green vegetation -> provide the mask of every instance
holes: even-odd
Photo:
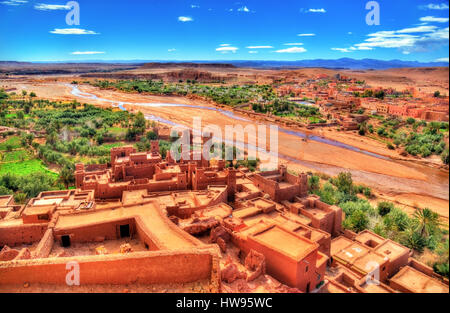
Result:
[[[4,134],[5,139],[0,142],[0,183],[0,194],[9,194],[13,193],[19,202],[35,196],[38,191],[70,188],[74,182],[74,164],[80,162],[91,164],[109,162],[110,148],[123,145],[127,132],[131,129],[135,129],[139,135],[147,128],[153,126],[145,120],[142,114],[136,115],[119,110],[98,108],[91,105],[81,104],[75,101],[71,102],[56,102],[44,100],[35,100],[32,94],[25,100],[26,93],[22,93],[22,97],[16,96],[0,97],[0,125],[11,127],[16,130]],[[39,142],[35,140],[35,136],[41,137]],[[52,172],[48,167],[56,168]],[[154,134],[148,137],[153,138]]]
[[[202,85],[195,82],[180,83],[174,84],[164,83],[163,81],[143,80],[124,80],[113,82],[103,80],[93,82],[92,84],[103,89],[114,88],[128,92],[149,93],[163,95],[179,95],[184,96],[189,94],[193,94],[205,97],[218,103],[233,106],[250,102],[261,96],[265,100],[271,100],[275,98],[275,94],[271,86],[267,85],[245,85],[241,86],[237,85],[229,86],[222,85],[216,86]]]
[[[49,174],[47,175],[55,178],[58,175],[50,171],[44,166],[43,162],[37,159],[34,159],[21,162],[17,162],[5,163],[1,165],[0,170],[0,175],[7,174],[12,174],[18,176],[26,176],[33,173],[39,172]]]
[[[320,118],[321,116],[318,108],[311,106],[304,105],[289,101],[283,98],[279,98],[272,87],[268,85],[234,85],[230,86],[222,85],[204,85],[193,82],[181,83],[173,84],[160,81],[144,80],[124,80],[113,82],[103,80],[92,82],[94,86],[104,89],[113,88],[127,92],[148,93],[160,95],[177,95],[181,96],[192,95],[197,95],[211,100],[217,103],[232,106],[236,106],[242,104],[251,104],[253,111],[260,113],[271,113],[278,116],[286,117],[307,118],[311,117]],[[129,136],[135,135],[132,131]]]
[[[36,197],[40,192],[50,190],[60,189],[55,183],[55,179],[43,173],[39,172],[35,172],[25,176],[19,176],[7,173],[7,174],[0,175],[0,194],[13,194],[14,192],[15,201],[19,203],[23,203],[27,198]]]
[[[0,151],[11,151],[15,149],[17,149],[21,147],[20,137],[16,136],[15,136],[7,138],[4,142],[1,142],[0,145]]]
[[[374,124],[364,123],[360,125],[359,135],[364,136],[367,132],[376,133],[377,137],[373,137],[386,145],[388,149],[393,150],[397,148],[403,148],[403,153],[415,156],[420,156],[425,158],[434,155],[440,156],[444,164],[449,164],[448,155],[448,146],[445,139],[448,138],[449,122],[426,122],[412,118],[408,118],[404,121],[397,117],[387,117],[389,118],[379,120],[379,126],[374,130]]]
[[[438,261],[431,264],[436,272],[449,277],[448,266],[449,262],[448,255],[448,229],[444,229],[440,223],[438,214],[426,208],[422,209],[418,208],[413,216],[409,216],[399,208],[395,207],[393,203],[387,202],[379,202],[377,208],[373,207],[368,200],[360,198],[356,195],[364,188],[354,184],[350,173],[340,173],[337,177],[331,178],[320,187],[318,182],[319,176],[312,176],[309,180],[310,192],[319,195],[322,201],[331,205],[339,205],[343,210],[346,217],[343,223],[344,228],[357,232],[368,229],[384,237],[398,242],[414,250],[418,253],[422,253],[426,249],[438,256]]]

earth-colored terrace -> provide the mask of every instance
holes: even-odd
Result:
[[[113,223],[122,220],[126,220],[139,218],[143,223],[143,229],[150,237],[155,239],[156,246],[161,245],[160,249],[164,248],[170,250],[180,249],[200,245],[200,242],[194,238],[189,236],[173,225],[171,221],[166,217],[158,202],[153,200],[139,205],[118,208],[114,210],[107,210],[97,211],[90,213],[83,214],[65,215],[60,216],[55,226],[55,232],[66,231],[83,228],[94,225]],[[133,196],[139,197],[143,191],[137,191]],[[130,196],[126,196],[128,199]]]
[[[390,279],[390,284],[395,286],[403,292],[426,293],[449,293],[449,286],[444,284],[440,282],[409,266],[406,266]]]

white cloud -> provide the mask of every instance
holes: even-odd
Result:
[[[431,4],[419,6],[419,7],[423,9],[438,10],[448,10],[449,8],[448,4],[442,3],[440,4]]]
[[[449,18],[444,18],[429,16],[425,16],[427,17],[422,17],[421,16],[420,21],[425,22],[432,22],[445,23],[449,21]]]
[[[191,7],[191,8],[195,9],[196,8],[201,8],[199,7],[201,6],[197,5],[192,4]]]
[[[449,60],[449,57],[445,57],[443,58],[439,58],[434,61],[438,62],[447,62],[448,64]]]
[[[249,46],[245,48],[249,49],[269,49],[274,47],[272,46]]]
[[[352,35],[353,33],[352,32],[348,32],[348,35]]]
[[[246,7],[248,6],[243,6],[245,7],[238,8],[237,11],[242,12],[247,12],[247,13],[251,11]]]
[[[90,55],[101,54],[105,54],[105,52],[97,51],[76,51],[71,53],[73,55]]]
[[[351,47],[350,50],[373,50],[373,48],[369,47],[362,46],[360,47]]]
[[[331,48],[331,50],[338,51],[345,53],[353,52],[348,48]]]
[[[309,9],[308,12],[315,13],[326,13],[326,10],[323,8],[319,8],[321,9]]]
[[[290,47],[292,48],[283,49],[275,51],[275,52],[280,53],[303,53],[307,51],[305,48],[301,47]]]
[[[327,11],[323,8],[310,8],[308,9],[304,8],[300,8],[300,13],[306,13],[304,14],[311,13],[326,13]]]
[[[48,4],[38,3],[40,4],[37,4],[33,7],[37,10],[45,11],[58,10],[70,10],[71,8],[70,6],[66,5]]]
[[[12,6],[18,6],[28,3],[28,1],[24,0],[7,0],[9,1],[4,1],[0,2],[0,4],[2,4]]]
[[[183,16],[179,16],[178,19],[178,21],[183,22],[189,22],[193,21],[193,18],[191,17]]]
[[[257,54],[258,52],[259,51],[255,51],[251,50],[252,51],[248,51],[248,53],[253,54]]]
[[[220,44],[221,47],[224,47],[231,46],[231,44]]]
[[[233,53],[237,53],[235,52],[239,49],[237,47],[229,46],[222,46],[218,48],[216,48],[216,51],[224,53],[232,52]]]
[[[401,30],[387,31],[381,31],[369,34],[366,36],[368,37],[364,42],[356,44],[352,47],[359,50],[367,50],[377,48],[398,48],[402,53],[421,52],[425,52],[436,49],[448,44],[449,32],[449,28],[439,28],[435,26],[418,26],[418,27],[399,29]]]
[[[95,35],[99,34],[94,31],[76,28],[66,28],[64,29],[55,29],[52,31],[49,32],[55,34],[68,35]]]
[[[304,44],[302,43],[286,43],[283,45],[290,46],[300,46]]]
[[[419,27],[408,28],[402,29],[395,32],[402,34],[403,33],[425,33],[433,31],[438,27],[434,26],[417,26]]]
[[[304,34],[299,34],[296,36],[303,37],[307,37],[316,36],[316,34],[312,33],[302,33]]]
[[[173,52],[177,50],[175,48],[171,48],[167,50],[169,51],[167,52]]]

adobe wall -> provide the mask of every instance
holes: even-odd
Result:
[[[54,242],[53,229],[49,228],[50,229],[47,229],[38,245],[33,253],[33,258],[44,258],[48,257],[52,249]]]
[[[96,240],[96,238],[102,238],[105,240],[112,240],[120,238],[119,225],[130,225],[130,235],[133,236],[136,232],[135,218],[127,218],[125,219],[120,219],[113,221],[109,222],[95,221],[89,225],[84,225],[81,227],[76,227],[72,228],[70,227],[62,229],[54,228],[54,236],[56,240],[61,241],[61,236],[69,235],[71,242],[92,242]]]
[[[303,284],[300,283],[297,280],[298,265],[296,261],[277,251],[265,246],[260,244],[249,237],[247,241],[245,242],[242,250],[248,254],[252,249],[258,252],[263,254],[265,256],[267,273],[271,275],[280,281],[292,287],[296,287]]]
[[[401,268],[407,265],[408,265],[409,254],[410,253],[406,251],[403,255],[401,255],[395,259],[390,259],[389,263],[388,264],[388,276],[391,277],[397,273]]]
[[[97,184],[96,188],[95,189],[95,198],[106,199],[117,198],[121,198],[122,194],[122,192],[126,190],[126,185],[122,185],[112,184],[107,183],[105,184]]]
[[[307,288],[307,284],[310,283],[310,290],[315,289],[315,283],[317,279],[316,268],[317,250],[314,251],[307,256],[302,260],[298,262],[290,257],[276,250],[259,243],[250,236],[246,241],[240,241],[236,242],[245,253],[248,253],[252,249],[264,255],[265,256],[267,272],[278,280],[292,287],[295,287],[305,292]],[[306,272],[306,264],[308,264],[308,272]]]
[[[285,201],[286,200],[291,201],[295,200],[293,199],[300,194],[300,189],[299,185],[291,185],[293,186],[282,188],[283,189],[278,188],[275,190],[275,194],[274,201],[279,202]]]
[[[409,263],[408,265],[413,268],[431,277],[433,277],[440,280],[447,285],[449,285],[449,283],[448,279],[434,272],[433,268],[430,267],[412,258],[409,259]]]
[[[253,183],[260,189],[265,193],[269,194],[270,198],[276,201],[276,192],[278,189],[278,183],[275,181],[269,180],[258,174],[255,174],[252,178]],[[276,170],[275,173],[279,173]]]
[[[157,236],[153,234],[152,230],[148,228],[139,215],[135,218],[136,228],[136,233],[141,241],[147,246],[149,250],[155,251],[160,250],[165,250],[168,248],[166,243],[160,240],[159,240]],[[160,218],[164,220],[166,224],[172,232],[179,236],[183,237],[186,241],[186,249],[189,246],[193,247],[195,246],[200,247],[204,246],[203,242],[187,233],[183,231],[177,226],[162,212],[158,209],[158,213],[160,216]]]
[[[212,257],[216,251],[211,249],[192,249],[188,250],[145,252],[137,252],[128,254],[114,255],[82,256],[67,258],[24,260],[12,262],[0,262],[0,284],[22,284],[26,282],[31,283],[66,284],[66,275],[70,272],[66,268],[67,262],[76,261],[80,267],[80,284],[149,284],[172,283],[185,283],[208,279],[212,280],[213,276],[218,275],[213,269],[219,268],[212,264],[218,260]]]
[[[14,226],[0,227],[0,246],[8,245],[9,247],[13,247],[17,245],[28,244],[32,244],[41,240],[42,237],[47,229],[47,224],[19,224],[21,225]]]
[[[342,224],[344,217],[343,209],[337,206],[331,206],[330,209],[334,211],[334,227],[332,235],[336,237],[341,235],[342,231]]]
[[[125,169],[126,176],[131,176],[135,178],[152,178],[155,172],[155,164],[151,163],[152,164],[127,166]]]
[[[156,251],[161,250],[164,245],[145,225],[140,216],[137,216],[135,220],[136,226],[136,233],[141,242],[150,250],[152,251]]]

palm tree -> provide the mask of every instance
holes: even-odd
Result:
[[[425,238],[417,231],[411,228],[408,228],[402,235],[402,244],[420,253],[422,253],[427,243]]]
[[[417,229],[423,237],[428,237],[430,233],[431,232],[442,223],[439,222],[439,215],[431,210],[427,208],[423,208],[425,209],[416,209],[414,216],[418,224]]]

